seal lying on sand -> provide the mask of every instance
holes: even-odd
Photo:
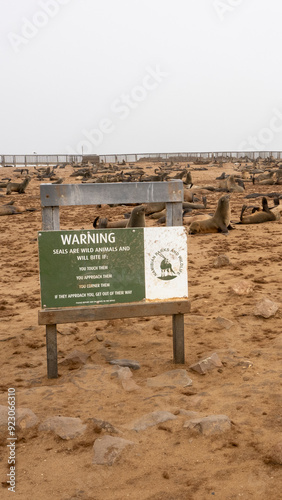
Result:
[[[195,194],[191,189],[184,189],[184,202],[189,202],[193,203],[194,202],[194,198]]]
[[[282,205],[280,205],[279,200],[279,198],[275,198],[274,201],[274,207],[271,207],[271,212],[275,214],[276,220],[280,220],[281,219],[282,209]]]
[[[93,227],[98,229],[105,228],[122,228],[141,227],[145,227],[146,223],[145,222],[145,205],[141,205],[133,208],[133,209],[128,220],[126,219],[121,221],[111,222],[109,223],[107,219],[100,219],[100,222],[98,216],[93,223]],[[99,221],[99,225],[98,222]]]
[[[228,229],[233,229],[230,223],[230,195],[224,195],[219,199],[216,211],[214,215],[210,218],[206,220],[196,221],[191,223],[189,230],[189,234],[201,234],[222,232],[223,233],[228,233]]]
[[[239,224],[256,224],[271,221],[277,220],[276,218],[276,214],[272,211],[269,209],[267,200],[264,196],[262,199],[262,211],[259,211],[252,214],[244,217],[244,213],[247,209],[247,205],[243,205],[242,207]]]
[[[12,215],[21,213],[25,210],[21,210],[20,207],[15,206],[11,205],[2,205],[4,206],[0,206],[0,216],[8,215]]]
[[[197,209],[206,209],[207,207],[207,200],[205,196],[202,197],[203,203],[204,204],[195,203],[191,202],[183,202],[183,208],[186,209],[192,209],[190,210]]]
[[[166,206],[166,203],[162,202],[154,202],[146,204],[145,210],[145,214],[148,215],[164,210]]]
[[[24,207],[14,205],[12,201],[11,203],[10,203],[0,206],[0,216],[9,215],[19,214],[23,213],[27,211],[36,211],[36,209],[34,208],[27,209]]]

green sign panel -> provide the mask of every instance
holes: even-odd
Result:
[[[42,231],[38,233],[41,293],[42,308],[47,308],[133,302],[143,300],[145,295],[144,246],[144,228],[128,229],[73,231]]]

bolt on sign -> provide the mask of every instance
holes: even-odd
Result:
[[[142,301],[188,298],[187,255],[187,228],[180,227],[148,228],[138,228],[67,231],[42,231],[38,232],[41,299],[43,308],[65,307],[135,302]]]

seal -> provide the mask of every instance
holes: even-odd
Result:
[[[21,213],[25,210],[22,210],[18,207],[11,205],[2,205],[4,206],[0,206],[0,216],[8,215],[12,215]]]
[[[282,209],[282,205],[280,205],[280,201],[279,198],[274,198],[274,207],[271,207],[271,212],[275,214],[275,217],[277,221],[281,220]]]
[[[256,224],[277,220],[276,215],[275,213],[274,213],[269,209],[267,200],[264,196],[262,199],[262,211],[257,211],[254,213],[250,215],[244,217],[244,213],[247,209],[247,205],[243,205],[242,208],[240,216],[240,220],[239,224]]]
[[[189,170],[186,174],[186,177],[184,181],[183,179],[183,183],[186,185],[189,185],[191,189],[193,185],[193,184],[191,172]]]
[[[100,216],[96,217],[93,223],[93,225],[94,229],[111,228],[126,228],[128,221],[127,219],[122,220],[118,221],[108,222],[108,219],[106,218],[100,218],[98,217]]]
[[[194,222],[202,221],[204,220],[211,219],[211,216],[207,214],[200,214],[202,215],[197,215],[189,217],[187,217],[183,219],[183,223],[186,225],[190,225]]]
[[[210,218],[205,220],[197,221],[192,222],[189,229],[189,234],[201,234],[222,232],[223,233],[228,233],[228,229],[233,229],[230,223],[230,195],[225,195],[220,197],[218,201],[217,208],[214,215]]]
[[[240,185],[238,185],[235,179],[235,177],[233,174],[228,177],[228,178],[221,180],[220,179],[219,188],[225,190],[226,190],[229,192],[236,192],[240,193],[244,192],[244,187]]]
[[[28,209],[24,207],[22,207],[18,205],[17,206],[12,203],[14,202],[9,203],[1,206],[0,207],[0,216],[11,215],[17,214],[21,214],[24,212],[32,212],[37,210],[34,208],[30,208]]]
[[[166,207],[166,203],[162,202],[154,202],[146,204],[145,212],[147,216],[148,215],[158,212],[159,212],[165,209]]]
[[[162,217],[166,216],[166,209],[163,210],[158,212],[155,212],[153,213],[148,217],[152,219],[156,219],[158,220]]]
[[[17,193],[22,194],[26,191],[25,190],[31,179],[31,177],[27,176],[23,181],[22,183],[18,183],[8,182],[7,187],[6,195],[10,195],[13,192],[19,192]]]
[[[190,210],[197,209],[206,209],[207,207],[207,200],[205,196],[202,197],[203,204],[184,202],[183,203],[183,208],[186,209],[192,209]]]
[[[195,194],[191,189],[185,188],[184,191],[184,201],[187,202],[193,203],[194,202],[194,198]]]
[[[141,206],[136,206],[132,211],[128,222],[126,227],[130,228],[131,227],[145,227],[146,223],[145,222],[145,206],[143,205],[139,205]]]
[[[99,220],[99,217],[96,217],[93,223],[93,227],[98,229],[105,228],[122,228],[141,227],[145,227],[146,224],[145,219],[145,205],[140,205],[135,207],[134,207],[130,215],[129,219],[125,219],[120,221],[108,222],[107,218]]]

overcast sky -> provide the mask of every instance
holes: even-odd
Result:
[[[282,36],[282,0],[0,0],[1,58],[0,100],[1,108],[0,154],[63,153],[124,153],[253,150],[282,150],[282,69],[281,58]]]

